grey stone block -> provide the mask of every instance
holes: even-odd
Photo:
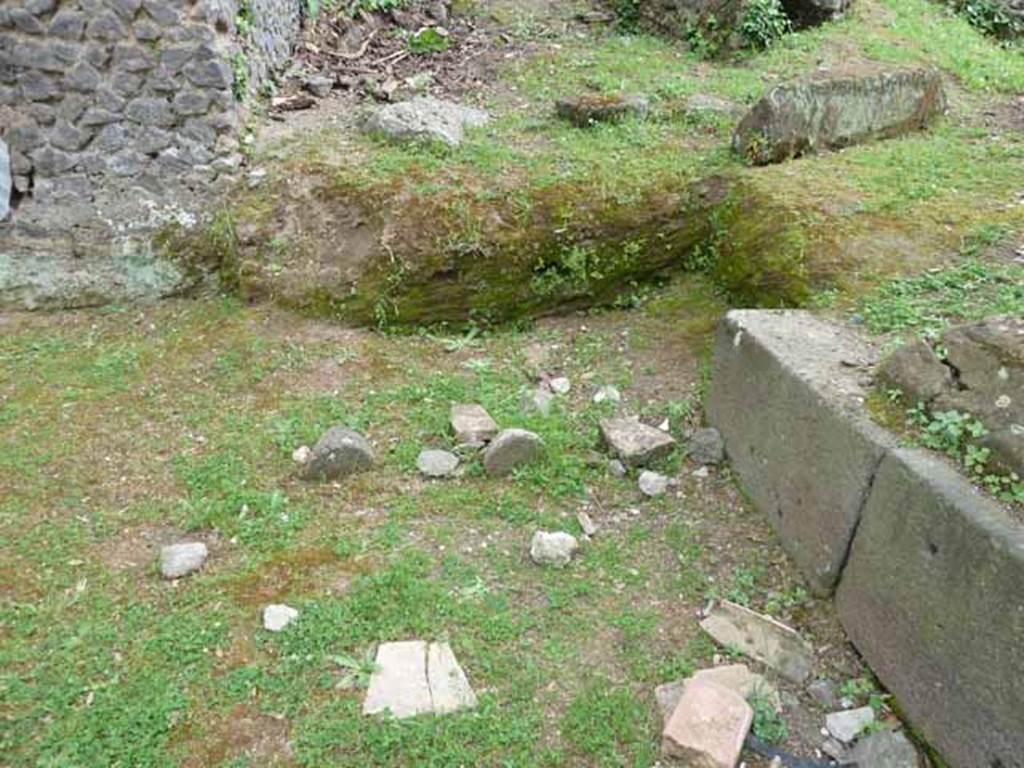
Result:
[[[93,136],[91,131],[81,129],[64,120],[57,122],[50,134],[50,143],[57,148],[73,152],[83,148]]]
[[[121,115],[103,109],[95,108],[90,108],[85,111],[81,117],[80,124],[87,127],[107,125],[111,123],[115,123],[121,120]]]
[[[173,100],[172,107],[174,112],[179,115],[185,116],[200,115],[205,113],[208,109],[210,105],[210,97],[201,91],[188,90],[184,90],[177,93]]]
[[[966,768],[1024,765],[1024,536],[1024,530],[997,505],[977,493],[951,466],[920,451],[896,450],[887,457],[879,469],[837,594],[838,614],[851,639],[910,719],[951,765]]]
[[[77,40],[81,38],[85,29],[86,19],[83,14],[67,9],[61,9],[54,17],[50,24],[48,32],[50,36],[71,40]]]
[[[770,518],[786,548],[818,594],[827,594],[835,587],[876,470],[892,438],[862,414],[863,374],[843,361],[874,358],[874,352],[854,334],[828,324],[805,312],[736,310],[729,313],[717,331],[712,385],[707,406],[709,420],[722,434],[732,466],[757,507]]]
[[[113,64],[116,70],[135,73],[148,71],[154,67],[156,62],[150,53],[138,46],[121,43],[114,48],[113,59]]]
[[[67,72],[64,79],[64,86],[70,90],[81,92],[95,92],[99,86],[102,78],[96,68],[86,62],[81,62]]]
[[[27,10],[23,8],[14,8],[9,11],[9,19],[17,31],[27,34],[36,35],[42,35],[45,29],[41,22]]]
[[[135,16],[142,4],[142,0],[107,0],[107,5],[111,7],[122,19],[129,21]]]
[[[19,75],[19,81],[23,98],[28,101],[44,101],[55,98],[60,95],[61,90],[55,79],[41,72],[30,70]]]
[[[183,68],[184,75],[193,85],[203,88],[229,88],[233,81],[233,75],[229,66],[223,61],[212,59],[205,61],[192,61]]]
[[[131,101],[126,105],[125,115],[128,119],[141,125],[165,127],[171,127],[176,121],[170,103],[164,99],[143,97]]]
[[[54,176],[69,171],[74,167],[76,160],[75,156],[51,147],[46,147],[29,153],[37,172],[45,176]]]
[[[113,42],[125,38],[128,34],[128,27],[113,11],[105,10],[89,20],[86,29],[86,35],[90,38]]]

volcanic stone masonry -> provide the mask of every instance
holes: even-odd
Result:
[[[288,60],[302,23],[301,0],[0,0],[0,153],[9,152],[9,171],[0,162],[0,190],[9,182],[10,190],[0,207],[0,305],[62,303],[60,282],[76,281],[69,257],[84,263],[79,272],[102,275],[111,260],[136,263],[137,273],[111,277],[127,293],[148,287],[142,284],[175,279],[146,264],[152,233],[168,223],[193,223],[209,197],[240,164],[238,96],[261,89]],[[89,303],[88,286],[78,285],[82,303]]]

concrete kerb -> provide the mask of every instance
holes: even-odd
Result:
[[[852,641],[895,697],[905,714],[954,768],[1024,767],[1024,530],[998,505],[976,492],[954,468],[923,451],[900,448],[894,436],[871,422],[863,407],[876,350],[853,331],[827,323],[806,312],[735,310],[718,327],[708,420],[722,432],[732,465],[755,505],[770,518],[782,541],[817,592],[827,593],[837,586],[838,615]]]

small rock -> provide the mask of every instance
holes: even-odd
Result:
[[[621,401],[621,394],[617,388],[611,385],[607,385],[600,388],[593,396],[593,403],[600,404],[607,402],[613,404],[619,404]]]
[[[613,459],[608,462],[608,469],[609,473],[616,477],[621,478],[625,477],[627,473],[627,469],[621,461],[617,459]]]
[[[589,515],[584,511],[580,510],[576,514],[577,521],[579,524],[584,535],[590,537],[594,536],[598,532],[598,528]]]
[[[847,752],[847,748],[839,741],[831,737],[827,737],[822,743],[820,750],[826,755],[839,762],[842,762]]]
[[[292,454],[292,459],[296,464],[304,465],[308,462],[311,456],[312,452],[309,446],[303,445],[295,449]]]
[[[566,377],[557,377],[549,380],[549,388],[556,394],[561,395],[565,395],[569,393],[571,389],[571,381]]]
[[[839,700],[837,688],[834,682],[825,678],[821,678],[814,681],[807,686],[807,692],[815,701],[825,709],[832,710],[836,708]]]
[[[708,466],[704,465],[695,470],[691,473],[693,477],[700,479],[705,479],[710,476],[710,472]]]
[[[516,468],[539,458],[543,453],[544,444],[540,437],[534,433],[526,430],[513,428],[503,430],[484,451],[483,460],[484,468],[488,475],[495,476],[501,476],[509,474]]]
[[[365,437],[351,429],[336,426],[328,430],[313,447],[305,468],[306,479],[329,480],[337,480],[368,469],[373,465],[374,459],[372,450]]]
[[[826,727],[829,733],[840,742],[848,744],[854,741],[859,734],[875,720],[874,711],[869,705],[858,709],[837,711],[826,716]]]
[[[702,428],[694,431],[690,436],[686,445],[688,457],[696,463],[703,465],[716,465],[722,462],[724,458],[724,442],[718,430],[714,428]]]
[[[522,399],[520,407],[521,411],[526,414],[530,414],[535,413],[546,416],[550,413],[553,400],[553,394],[546,388],[542,387],[538,387],[526,393],[525,393]]]
[[[745,740],[753,721],[753,712],[749,704],[739,695],[706,679],[693,679],[686,687],[662,734],[662,754],[681,760],[684,764],[709,768],[735,768],[739,760]]]
[[[539,531],[534,534],[531,544],[530,556],[534,563],[541,565],[547,565],[559,568],[568,565],[579,546],[577,539],[570,534],[563,532],[549,532]]]
[[[454,405],[451,410],[450,422],[456,441],[461,444],[478,444],[488,442],[498,434],[499,429],[497,424],[489,414],[482,406],[475,404],[468,405]]]
[[[324,98],[329,95],[335,84],[335,78],[321,75],[311,75],[304,80],[303,87],[312,94],[318,98]]]
[[[643,118],[647,116],[650,107],[648,99],[641,95],[618,95],[585,96],[577,98],[560,100],[556,105],[556,111],[559,117],[568,121],[577,127],[583,128],[599,123],[611,123],[620,122],[630,117]]]
[[[289,606],[281,604],[273,604],[265,607],[263,611],[263,625],[266,630],[272,632],[280,632],[293,621],[298,618],[299,612],[295,609]]]
[[[647,470],[640,474],[638,481],[639,488],[643,494],[651,498],[655,498],[664,495],[668,487],[669,482],[669,478],[659,473]]]
[[[203,566],[208,556],[207,546],[201,542],[187,542],[164,546],[161,550],[161,575],[166,579],[177,579],[196,571]]]
[[[914,746],[902,731],[887,730],[874,733],[860,739],[849,755],[849,760],[865,768],[919,768],[920,763],[918,753]]]
[[[452,148],[458,147],[462,141],[465,128],[480,127],[487,124],[490,118],[486,112],[465,107],[458,104],[429,97],[418,97],[410,100],[384,106],[371,115],[364,125],[368,131],[382,134],[392,139],[414,141],[440,142]]]
[[[599,423],[603,439],[618,459],[628,466],[641,466],[669,455],[677,442],[669,435],[636,419],[627,418],[606,419]]]
[[[721,601],[701,623],[701,628],[722,646],[735,649],[769,666],[794,683],[803,684],[812,672],[815,659],[813,650],[793,629],[775,620],[728,601]]]
[[[424,476],[436,478],[451,477],[459,465],[459,457],[452,453],[442,450],[428,449],[421,452],[417,459],[417,467]]]

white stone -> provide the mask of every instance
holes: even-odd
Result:
[[[161,552],[161,573],[164,579],[176,579],[198,570],[202,567],[208,556],[207,546],[201,542],[185,542],[162,547]]]
[[[874,710],[868,705],[857,709],[840,711],[829,714],[826,718],[826,727],[829,733],[840,742],[848,744],[854,741],[859,734],[875,720]]]
[[[581,510],[576,513],[576,517],[579,524],[584,535],[590,537],[594,536],[598,532],[598,528],[589,515],[584,511]]]
[[[263,625],[266,630],[272,632],[280,632],[293,621],[298,618],[299,612],[295,609],[289,606],[281,604],[273,604],[265,607],[263,611]]]
[[[432,712],[432,701],[426,670],[427,644],[421,640],[383,643],[378,649],[375,662],[376,668],[371,676],[362,712],[367,715],[388,712],[394,717],[400,719]]]
[[[539,531],[534,534],[531,544],[530,556],[534,563],[541,565],[548,565],[558,568],[566,566],[571,560],[579,545],[575,537],[565,532],[551,532]]]
[[[465,128],[475,128],[485,126],[490,119],[487,113],[480,110],[464,107],[458,104],[427,97],[419,97],[382,107],[370,116],[365,126],[368,131],[380,133],[394,139],[410,141],[437,141],[454,148],[461,144]]]
[[[651,498],[659,497],[665,494],[669,484],[669,478],[659,473],[648,470],[644,470],[640,475],[638,481],[639,488],[643,494]]]
[[[438,715],[450,713],[465,708],[474,708],[477,704],[477,699],[464,672],[458,662],[448,643],[433,643],[428,647],[427,666],[427,675],[432,701],[433,712]]]
[[[385,643],[379,647],[375,662],[376,668],[371,677],[362,712],[367,715],[387,713],[398,719],[429,713],[441,715],[476,706],[477,700],[465,674],[447,643],[427,643],[416,640]]]
[[[553,392],[559,395],[565,395],[569,393],[571,389],[571,381],[566,377],[557,377],[550,380],[549,385]]]
[[[292,454],[292,459],[296,464],[304,465],[308,462],[312,452],[310,446],[302,445],[295,449]]]
[[[607,385],[600,388],[593,396],[593,403],[600,404],[607,402],[613,404],[619,404],[621,401],[621,394],[617,388],[611,385]]]

